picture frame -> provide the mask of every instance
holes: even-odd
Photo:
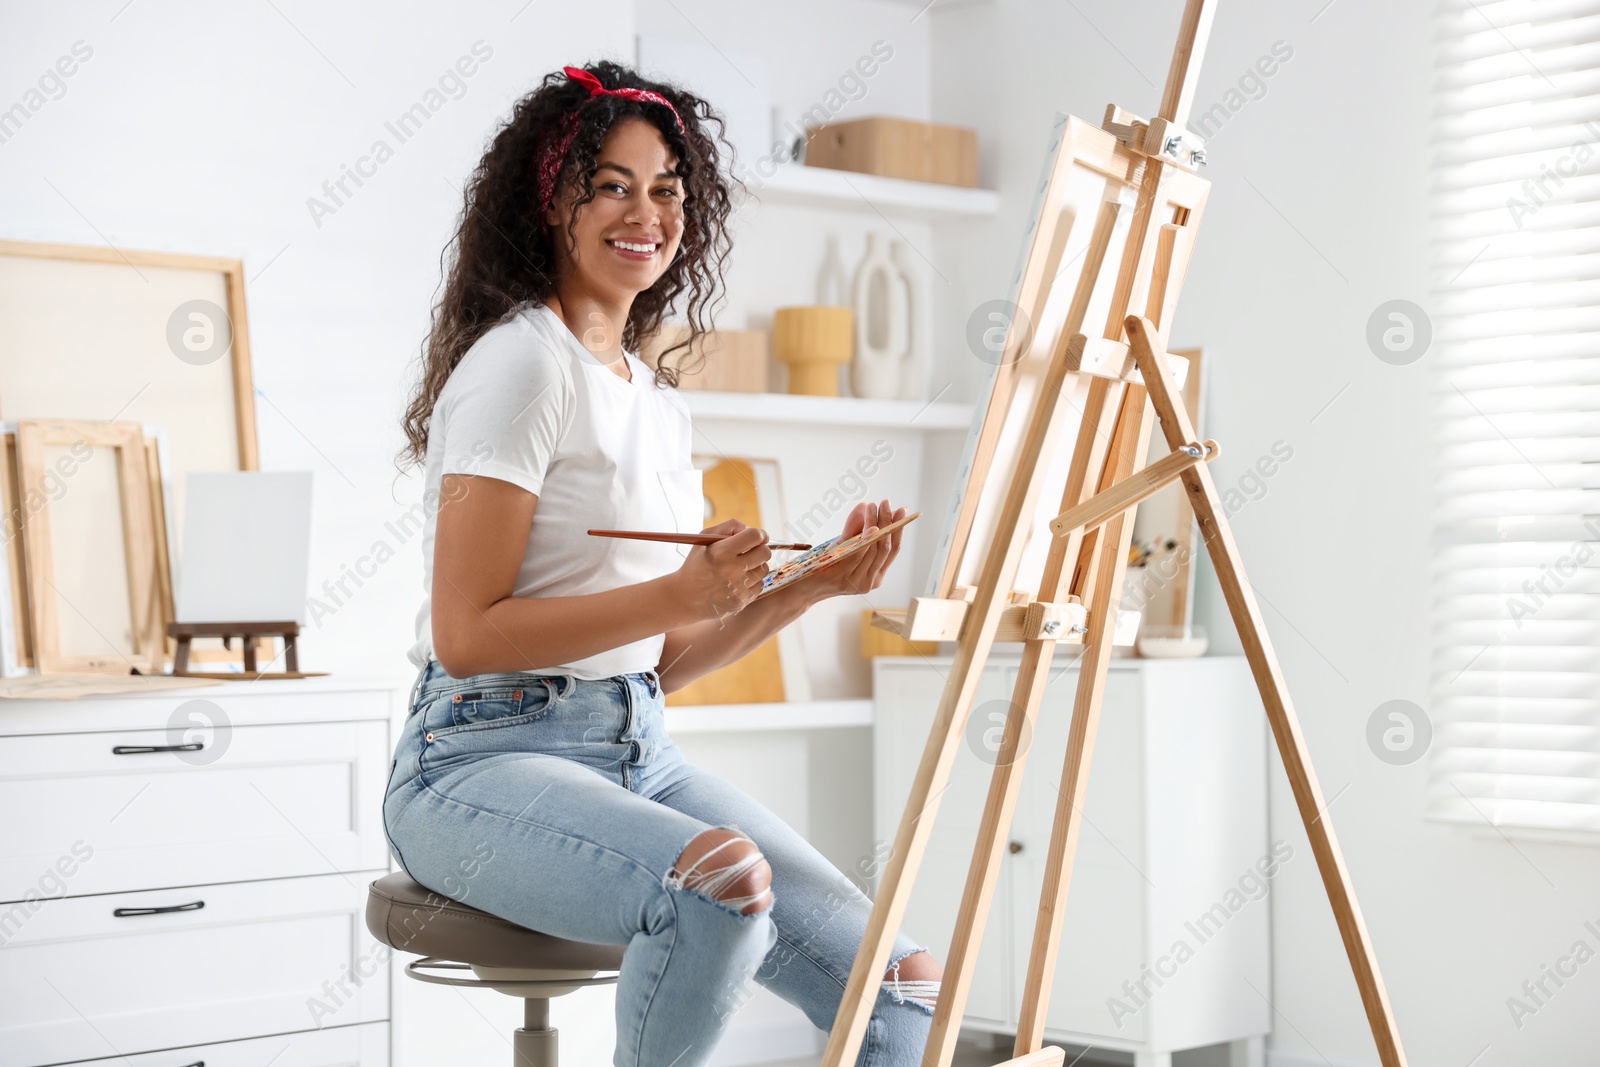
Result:
[[[39,673],[151,673],[161,671],[164,644],[147,450],[139,423],[64,419],[18,420],[15,433],[18,499],[27,513],[23,536],[34,666]],[[72,568],[57,569],[57,554],[72,558]],[[107,522],[108,514],[120,517],[120,523]]]
[[[24,543],[25,526],[29,512],[21,497],[16,444],[16,422],[0,420],[0,514],[4,520],[0,532],[6,548],[0,556],[0,677],[9,678],[34,674],[33,637]],[[175,639],[166,635],[166,625],[175,620],[172,570],[168,536],[173,520],[168,508],[170,500],[169,480],[165,473],[166,429],[146,423],[140,427],[144,440],[156,565],[156,584],[163,638],[164,662],[170,662],[176,647]]]
[[[68,244],[0,241],[0,419],[122,419],[166,428],[165,456],[174,512],[182,515],[184,486],[190,471],[259,469],[259,455],[243,262],[223,257]],[[173,529],[173,554],[181,550],[181,531]]]

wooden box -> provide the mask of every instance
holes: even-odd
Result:
[[[978,184],[977,130],[968,128],[942,125],[901,118],[879,116],[823,126],[811,132],[806,143],[805,165],[976,188]]]
[[[704,335],[690,350],[679,349],[669,358],[672,366],[682,368],[679,384],[680,389],[756,393],[767,391],[768,371],[768,336],[763,330],[719,330]],[[641,344],[640,359],[655,369],[660,355],[688,335],[687,324],[665,323]],[[701,354],[706,362],[700,364]]]

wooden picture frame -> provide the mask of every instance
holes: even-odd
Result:
[[[175,514],[182,515],[184,488],[189,471],[258,470],[259,459],[243,262],[220,257],[61,244],[0,241],[0,419],[122,419],[164,427],[168,435],[166,454]],[[225,352],[191,352],[171,338],[209,338],[221,350],[223,330],[228,334]],[[200,300],[224,311],[227,321],[211,321],[184,307]],[[174,530],[174,552],[181,550],[181,531]]]
[[[4,516],[5,551],[0,561],[0,678],[30,674],[34,668],[33,637],[24,543],[28,512],[21,495],[14,422],[0,421],[0,515]],[[176,640],[166,634],[166,624],[174,621],[172,573],[167,534],[173,523],[167,509],[168,497],[164,461],[166,433],[163,427],[146,424],[141,427],[144,439],[156,565],[156,588],[161,615],[165,663],[175,654]]]
[[[11,677],[29,672],[33,666],[33,642],[23,542],[27,513],[22,501],[18,467],[14,424],[4,424],[0,437],[0,511],[4,517],[5,557],[0,572],[0,583],[3,587],[4,599],[0,603],[0,675]]]
[[[41,673],[150,673],[161,671],[164,644],[147,449],[139,423],[54,419],[17,421],[18,499],[28,511],[23,539],[35,667]],[[72,569],[57,571],[57,554],[66,545],[74,560]],[[53,459],[47,451],[65,448],[73,455]],[[95,452],[104,449],[112,453],[97,468]],[[104,537],[106,544],[95,548],[86,543],[91,536]],[[120,525],[106,521],[109,514],[120,515]]]
[[[0,240],[0,421],[33,418],[123,418],[165,428],[161,457],[166,470],[165,507],[182,516],[188,472],[260,469],[243,262],[232,258],[104,247]],[[182,307],[192,301],[206,301],[225,312],[228,344],[222,354],[210,361],[188,362],[178,357],[167,336]],[[209,638],[192,653],[198,663],[239,658]],[[18,580],[12,584],[11,618],[27,619],[26,585]],[[181,525],[168,524],[169,559],[181,558]],[[31,650],[18,645],[18,667],[31,665]],[[13,577],[20,575],[20,545],[12,545]]]

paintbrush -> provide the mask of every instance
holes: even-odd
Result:
[[[590,529],[586,532],[590,535],[704,546],[710,546],[731,535],[683,534],[671,532],[627,531],[621,530]],[[792,543],[770,542],[766,546],[772,550],[785,550],[806,551],[814,547],[806,543]]]

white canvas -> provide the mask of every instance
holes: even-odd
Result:
[[[174,576],[177,622],[304,621],[309,567],[312,472],[192,472],[188,477],[181,565]]]

